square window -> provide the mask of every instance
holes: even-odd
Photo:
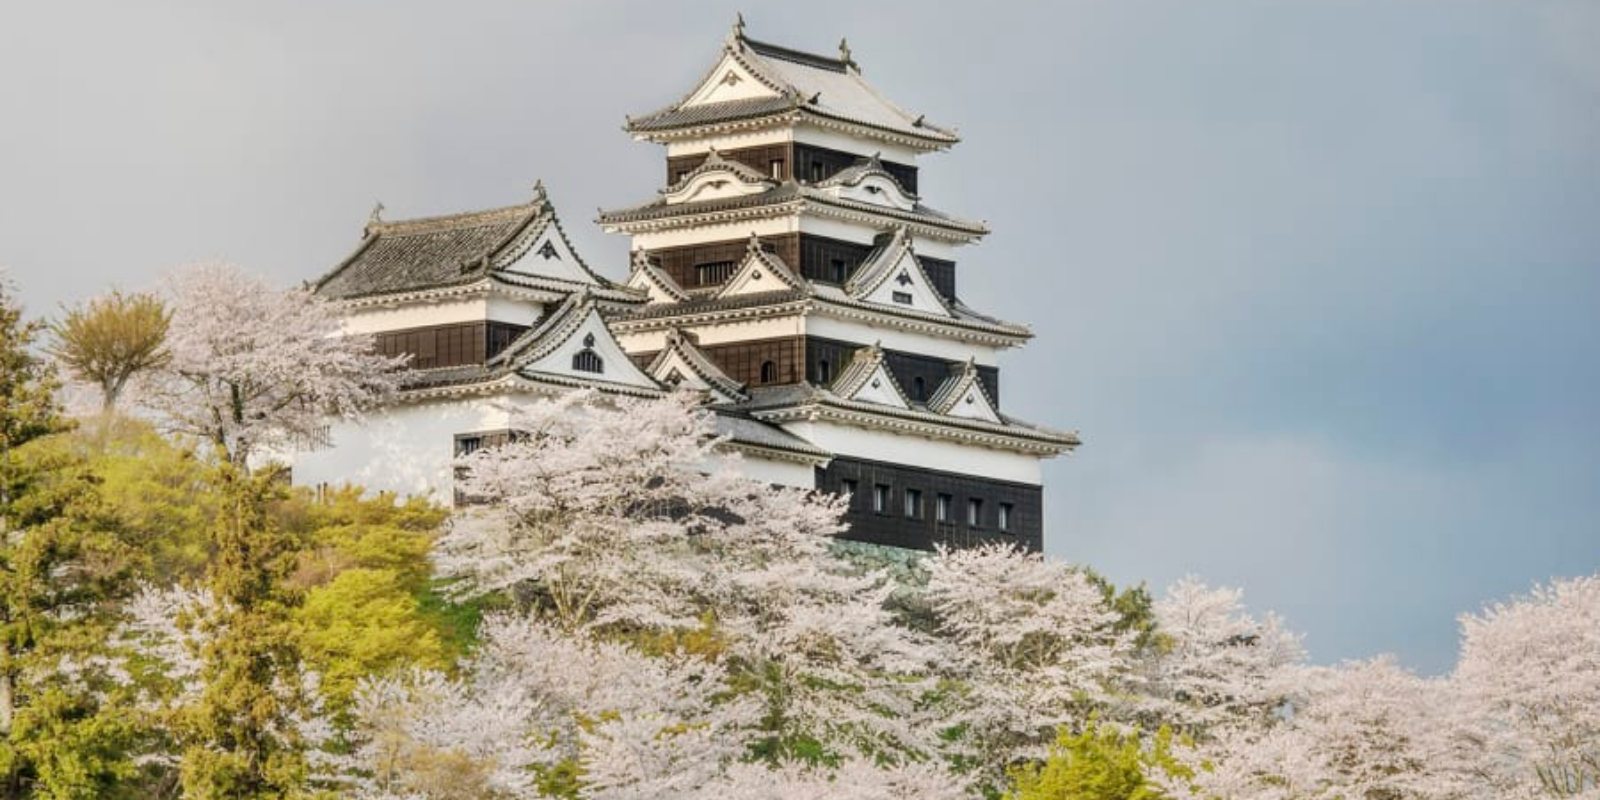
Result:
[[[845,283],[848,278],[848,269],[845,260],[836,258],[831,260],[831,266],[833,282],[841,284]]]
[[[907,292],[894,291],[896,292],[892,292],[892,298],[894,302],[908,305],[913,304],[913,295]]]
[[[937,495],[936,502],[936,520],[940,522],[947,522],[951,521],[953,501],[952,495],[942,493]]]
[[[912,489],[906,489],[904,493],[904,512],[906,517],[912,519],[920,519],[922,516],[922,495],[920,490]]]
[[[774,159],[770,161],[770,174],[773,179],[782,180],[785,160],[779,159]]]
[[[857,491],[857,481],[850,479],[845,479],[841,481],[841,493],[848,497],[850,505],[854,505],[854,497]]]
[[[890,487],[888,485],[878,484],[874,486],[873,505],[873,510],[877,513],[881,514],[886,513],[889,506]]]
[[[998,507],[997,524],[998,528],[1003,531],[1008,531],[1011,529],[1013,505],[1010,503],[1000,503]]]
[[[967,522],[970,527],[981,527],[983,518],[983,503],[982,499],[976,498],[969,498],[967,509]]]

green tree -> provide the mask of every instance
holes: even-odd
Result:
[[[55,339],[50,351],[74,376],[97,385],[102,393],[104,411],[111,412],[131,379],[139,373],[159,366],[167,360],[168,354],[164,347],[170,316],[162,301],[154,295],[141,293],[127,294],[114,290],[67,311],[63,318],[51,327]]]
[[[1122,732],[1093,720],[1077,734],[1061,729],[1044,763],[1025,764],[1011,770],[1015,788],[1006,795],[1007,800],[1167,800],[1170,796],[1164,783],[1192,779],[1192,772],[1173,755],[1174,739],[1170,730],[1162,727],[1146,743],[1137,729]]]
[[[0,287],[0,784],[9,797],[80,798],[109,796],[114,785],[135,770],[123,747],[132,730],[127,719],[114,709],[119,690],[96,659],[114,623],[117,603],[140,556],[120,534],[97,494],[98,479],[82,458],[62,446],[58,434],[71,428],[53,399],[58,386],[52,369],[32,351],[43,325],[23,318],[22,310],[4,289]]]

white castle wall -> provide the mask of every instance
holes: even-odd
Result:
[[[1042,485],[1041,461],[1034,456],[860,428],[829,422],[802,421],[783,424],[784,429],[834,454],[1036,485]]]

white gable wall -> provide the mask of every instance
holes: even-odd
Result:
[[[548,224],[533,243],[514,259],[498,266],[511,271],[543,276],[595,285],[596,281],[579,264],[578,258],[558,231],[555,224]],[[554,251],[547,257],[542,253],[548,242]]]
[[[600,380],[648,389],[660,388],[633,363],[611,335],[597,312],[591,310],[580,327],[551,353],[521,367],[528,371],[592,380]],[[584,339],[592,334],[594,338],[593,351],[602,358],[603,371],[598,374],[571,369],[573,357],[585,348]]]
[[[764,84],[729,55],[725,55],[706,80],[683,105],[686,107],[726,101],[779,96],[777,92]]]

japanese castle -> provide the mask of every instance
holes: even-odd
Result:
[[[349,332],[373,334],[382,352],[411,354],[414,371],[398,400],[360,424],[334,424],[324,447],[295,456],[294,480],[307,485],[346,483],[451,501],[454,457],[512,436],[508,408],[579,388],[641,398],[687,387],[702,393],[741,469],[759,481],[850,494],[850,540],[917,549],[999,540],[1043,548],[1042,460],[1076,448],[1077,436],[1015,419],[1003,411],[998,355],[1031,339],[1029,328],[976,311],[960,300],[957,251],[988,233],[985,225],[924,204],[916,157],[957,144],[955,131],[896,105],[867,83],[843,41],[837,54],[813,54],[750,39],[741,20],[726,37],[714,64],[686,95],[662,109],[627,118],[626,129],[636,140],[665,145],[664,186],[649,201],[599,213],[600,228],[632,239],[627,278],[617,282],[583,261],[541,184],[518,206],[391,222],[375,210],[355,251],[314,284],[315,294],[338,305]]]

